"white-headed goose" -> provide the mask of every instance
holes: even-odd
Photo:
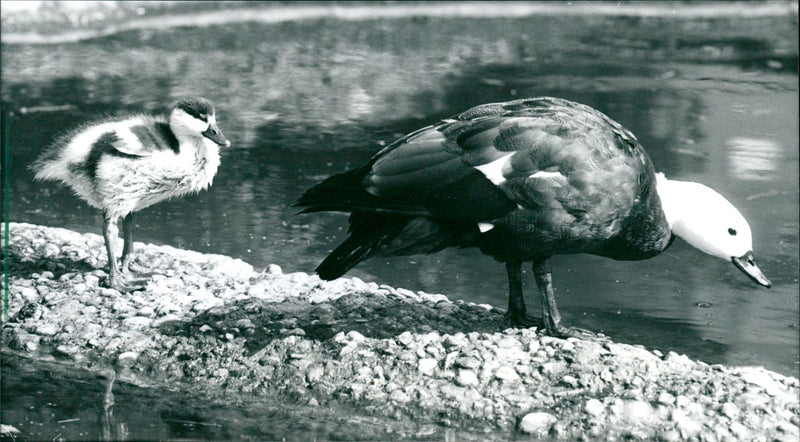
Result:
[[[534,324],[526,312],[521,283],[521,262],[532,261],[534,275],[542,298],[544,326],[551,334],[566,335],[576,331],[562,326],[553,291],[548,258],[558,254],[587,253],[623,260],[647,259],[667,249],[675,234],[704,252],[730,261],[757,283],[768,288],[770,283],[753,261],[751,231],[744,217],[724,197],[702,184],[669,180],[657,173],[636,137],[621,125],[590,107],[561,99],[545,97],[482,105],[407,135],[383,149],[364,166],[331,177],[305,192],[298,202],[305,212],[330,211],[350,212],[350,236],[315,269],[323,279],[336,279],[361,261],[371,257],[435,252],[447,247],[472,246],[506,264],[509,282],[509,317],[519,325]]]
[[[90,205],[103,211],[104,223],[103,229],[109,264],[109,286],[120,291],[129,291],[143,288],[146,280],[131,274],[133,213],[158,202],[205,189],[210,185],[220,163],[219,147],[231,145],[217,127],[214,108],[208,100],[200,97],[189,97],[178,100],[168,116],[131,115],[91,122],[57,139],[33,165],[38,180],[54,180],[63,182]],[[118,266],[114,241],[118,236],[117,222],[122,219],[123,240],[122,263]]]

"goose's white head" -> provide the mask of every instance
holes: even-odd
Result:
[[[668,180],[660,172],[657,176],[657,188],[664,212],[674,234],[680,237],[688,243],[706,253],[730,261],[755,282],[768,288],[772,285],[755,263],[752,250],[752,234],[749,224],[737,209],[721,195],[712,189],[699,183]]]
[[[214,107],[209,101],[201,97],[187,97],[179,100],[174,106],[170,115],[170,127],[178,139],[193,139],[204,137],[212,141],[220,146],[229,147],[230,143],[217,126]]]

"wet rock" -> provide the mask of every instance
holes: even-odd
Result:
[[[544,436],[549,432],[553,424],[557,422],[557,418],[553,415],[545,412],[533,412],[535,413],[530,413],[524,416],[520,422],[519,426],[519,430],[524,433],[539,436]]]

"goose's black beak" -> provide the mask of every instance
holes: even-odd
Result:
[[[748,276],[752,280],[758,284],[767,288],[771,288],[771,283],[758,267],[755,262],[752,251],[750,251],[740,257],[732,257],[733,264]]]
[[[215,123],[212,123],[206,131],[202,132],[202,135],[218,144],[219,146],[229,147],[231,143],[223,134]]]

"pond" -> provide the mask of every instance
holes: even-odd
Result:
[[[73,197],[68,189],[34,181],[27,167],[56,135],[92,117],[124,112],[165,112],[176,96],[201,94],[216,104],[219,125],[233,144],[222,152],[222,163],[211,190],[143,210],[137,219],[135,240],[239,257],[261,269],[274,262],[286,272],[310,272],[346,235],[346,216],[330,213],[298,216],[292,204],[309,187],[331,175],[358,166],[397,137],[478,104],[547,95],[574,100],[599,109],[637,134],[658,169],[670,178],[702,182],[729,198],[750,222],[758,264],[774,284],[770,291],[756,286],[730,264],[704,254],[678,240],[663,254],[642,262],[621,262],[585,255],[555,257],[552,261],[557,296],[565,323],[605,333],[615,340],[685,354],[709,363],[762,366],[789,375],[798,376],[798,129],[797,14],[793,13],[744,17],[721,6],[715,14],[545,14],[496,16],[398,15],[358,20],[323,18],[274,22],[226,21],[199,26],[143,27],[74,42],[2,44],[2,94],[11,164],[11,220],[101,233],[101,213]],[[433,255],[366,260],[346,275],[503,308],[507,303],[505,267],[473,249],[451,249]],[[524,287],[530,311],[540,311],[532,274],[528,268]]]

